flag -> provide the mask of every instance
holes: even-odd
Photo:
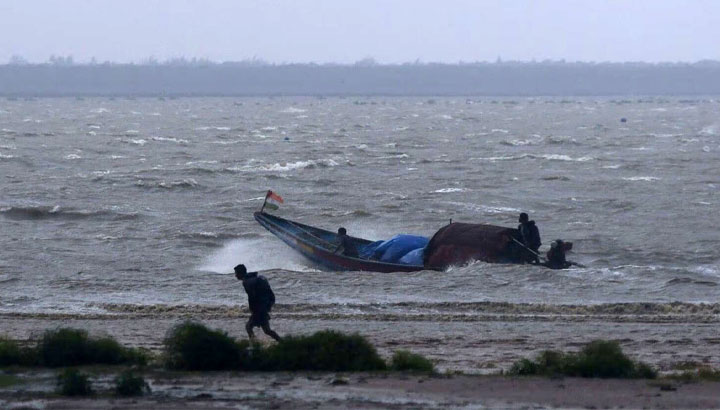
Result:
[[[282,197],[269,190],[267,193],[265,200],[265,208],[272,209],[270,210],[275,210],[279,209],[279,204],[285,203]]]

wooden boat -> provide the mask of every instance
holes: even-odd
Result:
[[[362,271],[385,272],[412,272],[426,269],[421,265],[408,265],[383,262],[369,259],[350,257],[334,252],[338,245],[337,233],[303,224],[260,211],[254,213],[254,218],[264,227],[288,245],[310,260],[323,270],[338,271]],[[359,251],[374,241],[350,236]]]

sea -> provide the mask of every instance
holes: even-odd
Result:
[[[679,309],[718,316],[720,293],[720,99],[714,97],[516,98],[425,97],[119,98],[37,98],[0,100],[0,313],[92,315],[147,309],[223,309],[247,303],[240,285],[231,273],[237,263],[262,272],[271,282],[281,311],[303,306],[303,311],[331,315],[383,314],[404,317],[449,311],[472,315],[506,311],[543,313],[549,311],[668,312]],[[557,271],[529,265],[500,265],[477,262],[444,270],[409,273],[329,272],[319,270],[252,219],[269,189],[285,198],[276,215],[331,230],[346,226],[350,235],[379,240],[401,233],[431,236],[450,221],[516,226],[519,212],[527,212],[540,228],[544,251],[555,238],[575,244],[568,258],[586,267]]]

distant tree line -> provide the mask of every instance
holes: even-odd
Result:
[[[12,56],[8,64],[0,65],[0,96],[244,96],[277,95],[444,95],[541,96],[660,95],[720,95],[720,62],[711,60],[692,63],[645,63],[641,62],[607,63],[551,61],[533,62],[502,61],[447,64],[418,62],[388,65],[378,64],[373,58],[365,58],[353,64],[272,64],[258,59],[218,63],[205,59],[174,58],[161,62],[151,57],[137,64],[103,62],[76,63],[71,56],[53,56],[44,64],[31,64],[19,56]]]

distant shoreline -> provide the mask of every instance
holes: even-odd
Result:
[[[720,95],[720,62],[701,62],[690,64],[601,63],[483,63],[471,64],[331,65],[300,64],[272,65],[233,63],[211,64],[111,64],[79,65],[47,64],[14,64],[0,65],[0,96],[21,98],[34,97],[267,97],[294,96],[375,96],[398,97],[406,96],[501,97],[584,97],[697,96]]]

